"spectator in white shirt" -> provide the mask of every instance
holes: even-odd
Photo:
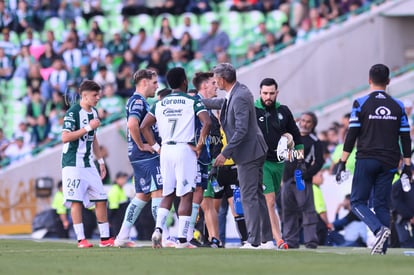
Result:
[[[106,66],[104,65],[100,65],[98,69],[98,71],[95,75],[93,80],[101,86],[101,88],[108,84],[114,84],[116,83],[116,79],[115,75],[112,71],[108,70]]]

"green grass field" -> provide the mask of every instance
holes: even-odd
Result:
[[[414,257],[406,256],[402,253],[408,249],[390,249],[387,255],[370,256],[368,248],[342,248],[322,247],[315,250],[308,250],[304,249],[283,251],[251,250],[241,250],[236,248],[216,249],[203,248],[178,250],[173,248],[166,248],[155,250],[146,245],[140,248],[103,248],[95,247],[88,249],[78,249],[73,241],[42,241],[0,239],[0,274],[28,274],[32,275],[43,274],[112,274],[116,275],[127,274],[251,274],[257,275],[262,274],[331,274],[335,275],[342,274],[352,275],[367,274],[393,274],[411,274],[414,270]]]

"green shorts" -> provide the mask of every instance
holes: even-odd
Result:
[[[279,162],[265,161],[263,168],[263,189],[264,194],[275,193],[277,194],[279,192],[282,178],[284,170],[284,166],[285,166],[284,162]]]

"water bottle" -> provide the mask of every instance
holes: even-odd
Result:
[[[214,192],[217,193],[219,192],[224,188],[220,187],[220,185],[218,183],[216,178],[214,177],[212,178],[210,183],[212,187]]]
[[[237,187],[233,190],[233,195],[234,209],[237,215],[244,215],[244,211],[243,210],[241,198],[240,189],[241,188]]]
[[[401,180],[402,188],[404,192],[409,192],[411,189],[411,185],[410,180],[406,174],[402,174],[400,178]]]
[[[305,185],[304,181],[302,177],[302,171],[298,169],[296,169],[295,172],[295,176],[296,186],[297,190],[302,191],[305,189]]]

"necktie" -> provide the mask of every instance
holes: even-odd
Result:
[[[227,97],[223,103],[220,115],[220,121],[223,122],[226,116],[227,104]]]

